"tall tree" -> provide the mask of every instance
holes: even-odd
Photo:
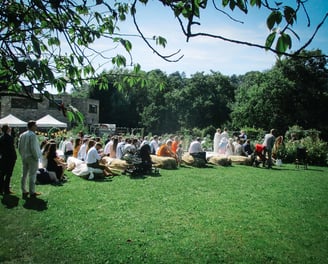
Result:
[[[272,69],[264,73],[254,72],[247,73],[242,79],[242,83],[237,90],[235,103],[233,108],[232,117],[233,123],[235,127],[241,127],[245,126],[261,128],[267,130],[274,127],[284,132],[292,125],[299,125],[307,129],[314,128],[327,133],[327,126],[321,117],[325,116],[326,106],[328,103],[328,85],[327,62],[325,58],[313,57],[312,54],[305,54],[304,59],[296,58],[290,58],[279,61]],[[312,53],[320,55],[320,51],[304,52],[302,53]]]
[[[0,94],[26,96],[32,98],[31,88],[37,89],[40,95],[34,100],[42,100],[44,96],[51,98],[45,90],[48,86],[53,86],[60,92],[64,91],[67,85],[80,85],[86,80],[94,79],[98,83],[97,68],[93,65],[92,61],[95,56],[104,56],[103,50],[93,50],[91,44],[101,38],[108,38],[108,48],[114,48],[120,44],[125,50],[124,55],[114,51],[107,59],[116,66],[125,66],[132,63],[130,54],[132,47],[132,43],[119,29],[120,23],[124,22],[128,16],[132,16],[132,21],[139,34],[149,48],[159,56],[168,61],[177,61],[182,57],[178,52],[168,55],[162,55],[156,49],[156,44],[165,47],[167,43],[164,37],[158,36],[153,37],[151,42],[138,26],[137,13],[140,4],[147,4],[149,0],[118,1],[92,0],[81,1],[77,0],[5,0],[0,2]],[[308,22],[310,22],[310,15],[307,11],[307,0],[295,0],[293,5],[288,1],[234,0],[223,0],[218,3],[205,0],[159,0],[164,4],[163,8],[170,8],[176,17],[187,40],[194,37],[210,37],[238,44],[247,45],[267,49],[280,55],[287,55],[292,45],[293,36],[299,38],[293,27],[300,12],[305,12]],[[221,35],[215,35],[204,32],[194,32],[195,26],[201,24],[200,15],[213,8],[221,15],[227,15],[227,9],[240,11],[246,14],[250,8],[258,8],[258,12],[262,10],[271,11],[266,21],[269,32],[264,44],[260,45],[242,40],[237,40]],[[317,33],[325,22],[328,15],[327,13],[315,29],[312,35],[296,53],[296,55],[310,44]],[[137,63],[134,70],[138,71],[140,67]],[[65,45],[69,49],[64,49]]]
[[[233,101],[234,95],[234,88],[229,79],[221,74],[212,72],[212,74],[196,73],[186,80],[186,85],[176,92],[177,114],[179,121],[181,127],[190,128],[196,127],[200,128],[204,128],[212,125],[217,126],[222,124],[228,121],[230,112],[229,105]]]
[[[301,54],[308,59],[300,58],[289,58],[277,62],[275,68],[278,68],[290,81],[294,82],[294,88],[288,92],[293,103],[289,105],[288,111],[295,121],[295,124],[307,129],[312,128],[322,131],[328,136],[328,123],[323,121],[323,117],[325,116],[328,103],[328,59],[319,56],[323,54],[320,50],[313,51],[302,51]]]

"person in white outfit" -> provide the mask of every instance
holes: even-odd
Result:
[[[35,132],[37,128],[36,121],[30,120],[27,125],[28,130],[21,134],[18,145],[18,149],[21,156],[22,162],[22,166],[23,170],[21,182],[21,187],[23,195],[23,198],[26,198],[29,193],[31,198],[41,194],[41,193],[35,191],[35,185],[38,168],[39,164],[39,160],[42,155],[39,142],[37,136]],[[27,181],[27,177],[29,177],[29,192],[26,186]]]
[[[215,133],[214,135],[213,144],[213,152],[215,153],[219,153],[219,145],[221,138],[221,130],[222,129],[218,128]]]

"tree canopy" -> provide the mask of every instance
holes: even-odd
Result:
[[[92,45],[97,39],[104,38],[108,39],[108,48],[114,50],[107,59],[115,66],[119,67],[128,65],[133,44],[125,34],[120,31],[120,25],[126,21],[127,17],[131,16],[139,35],[150,49],[165,60],[172,61],[180,60],[181,56],[177,53],[166,56],[159,53],[155,45],[167,46],[166,38],[157,35],[149,39],[138,26],[136,15],[140,4],[147,4],[149,0],[120,1],[90,0],[3,0],[0,5],[0,95],[16,95],[29,97],[40,101],[45,97],[51,100],[51,96],[46,90],[50,85],[62,93],[68,85],[81,85],[86,81],[98,85],[101,80],[92,60],[97,56],[104,56],[102,51],[92,49]],[[307,0],[284,1],[236,0],[209,1],[205,0],[158,0],[163,4],[163,8],[170,8],[175,15],[187,40],[194,37],[208,37],[269,50],[280,56],[301,56],[301,51],[305,49],[312,41],[320,27],[325,23],[328,13],[323,17],[310,38],[304,41],[304,45],[297,51],[291,51],[292,43],[294,38],[299,39],[300,35],[292,29],[300,12],[304,12],[309,23],[312,15],[307,13]],[[227,10],[234,11],[238,10],[246,14],[250,8],[265,9],[271,11],[266,20],[269,33],[262,45],[242,40],[231,39],[226,36],[194,31],[195,26],[201,24],[200,14],[208,8],[214,8],[218,11],[218,15],[229,15]],[[130,80],[133,76],[124,80],[129,84],[135,84],[139,81],[144,85],[145,79]],[[124,48],[125,54],[116,54],[115,49],[118,45]],[[99,88],[107,88],[107,82],[105,78]],[[37,98],[32,94],[32,88],[37,90],[39,94]],[[134,68],[135,72],[140,71],[140,66],[135,63]]]
[[[205,131],[213,131],[218,127],[228,126],[230,130],[238,131],[247,128],[261,129],[265,131],[275,128],[283,135],[290,126],[296,125],[308,129],[315,129],[322,132],[322,137],[328,139],[328,127],[325,118],[328,101],[328,78],[327,59],[319,56],[321,51],[316,51],[303,51],[300,58],[286,58],[279,61],[269,70],[262,72],[249,72],[244,75],[227,77],[218,72],[212,72],[208,74],[198,72],[188,77],[178,72],[168,75],[159,70],[146,72],[141,71],[137,74],[144,78],[154,79],[153,83],[147,81],[142,88],[140,83],[131,88],[128,84],[120,89],[116,89],[114,83],[120,80],[116,76],[123,76],[118,74],[117,70],[102,74],[102,78],[107,80],[108,90],[103,91],[96,87],[82,87],[74,90],[73,95],[80,96],[84,93],[91,98],[100,100],[99,118],[102,123],[114,123],[118,126],[129,127],[142,127],[147,132],[159,134],[166,133],[175,133],[186,130],[191,131],[195,128]],[[156,81],[161,82],[164,88],[160,89],[153,85]]]

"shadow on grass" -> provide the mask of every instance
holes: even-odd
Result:
[[[319,168],[313,168],[307,167],[307,169],[306,169],[302,167],[296,168],[298,167],[293,167],[277,166],[273,166],[273,167],[268,170],[278,171],[309,171],[324,172],[324,170]],[[255,169],[258,169],[267,170],[269,169],[267,167],[257,166],[251,166]]]
[[[146,179],[152,177],[156,178],[157,177],[161,177],[161,175],[158,171],[158,173],[144,174],[127,174],[125,175],[129,176],[130,179],[137,180],[141,180]]]
[[[92,181],[101,183],[106,182],[112,182],[114,177],[96,177],[92,180],[88,180],[87,178],[88,181]]]
[[[35,197],[29,197],[31,198],[26,198],[23,207],[26,209],[38,211],[43,211],[48,209],[47,204],[47,202],[39,198]]]
[[[184,168],[188,169],[192,169],[196,168],[203,169],[210,169],[217,168],[217,165],[212,164],[208,163],[203,166],[199,167],[185,164],[181,164],[179,168],[178,166],[178,170],[180,168],[186,169]],[[232,167],[230,166],[224,166],[227,167]]]
[[[324,172],[324,171],[323,169],[315,168],[311,168],[307,167],[307,169],[306,169],[302,167],[303,168],[294,168],[289,170],[296,171],[313,171],[320,172]]]
[[[2,205],[3,203],[7,209],[12,209],[18,206],[19,200],[20,199],[16,196],[10,195],[4,195],[1,201]]]

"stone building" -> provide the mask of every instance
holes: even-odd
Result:
[[[58,120],[67,123],[68,129],[72,127],[73,124],[68,121],[68,120],[58,108],[56,104],[45,99],[41,103],[25,98],[18,97],[12,96],[0,96],[0,118],[2,118],[10,114],[11,114],[24,121],[27,121],[32,119],[36,120],[48,114],[49,114]],[[99,123],[99,100],[80,98],[74,98],[69,94],[62,94],[54,95],[55,102],[59,104],[63,103],[66,106],[71,105],[78,109],[84,116],[84,124],[88,126],[94,124]]]

